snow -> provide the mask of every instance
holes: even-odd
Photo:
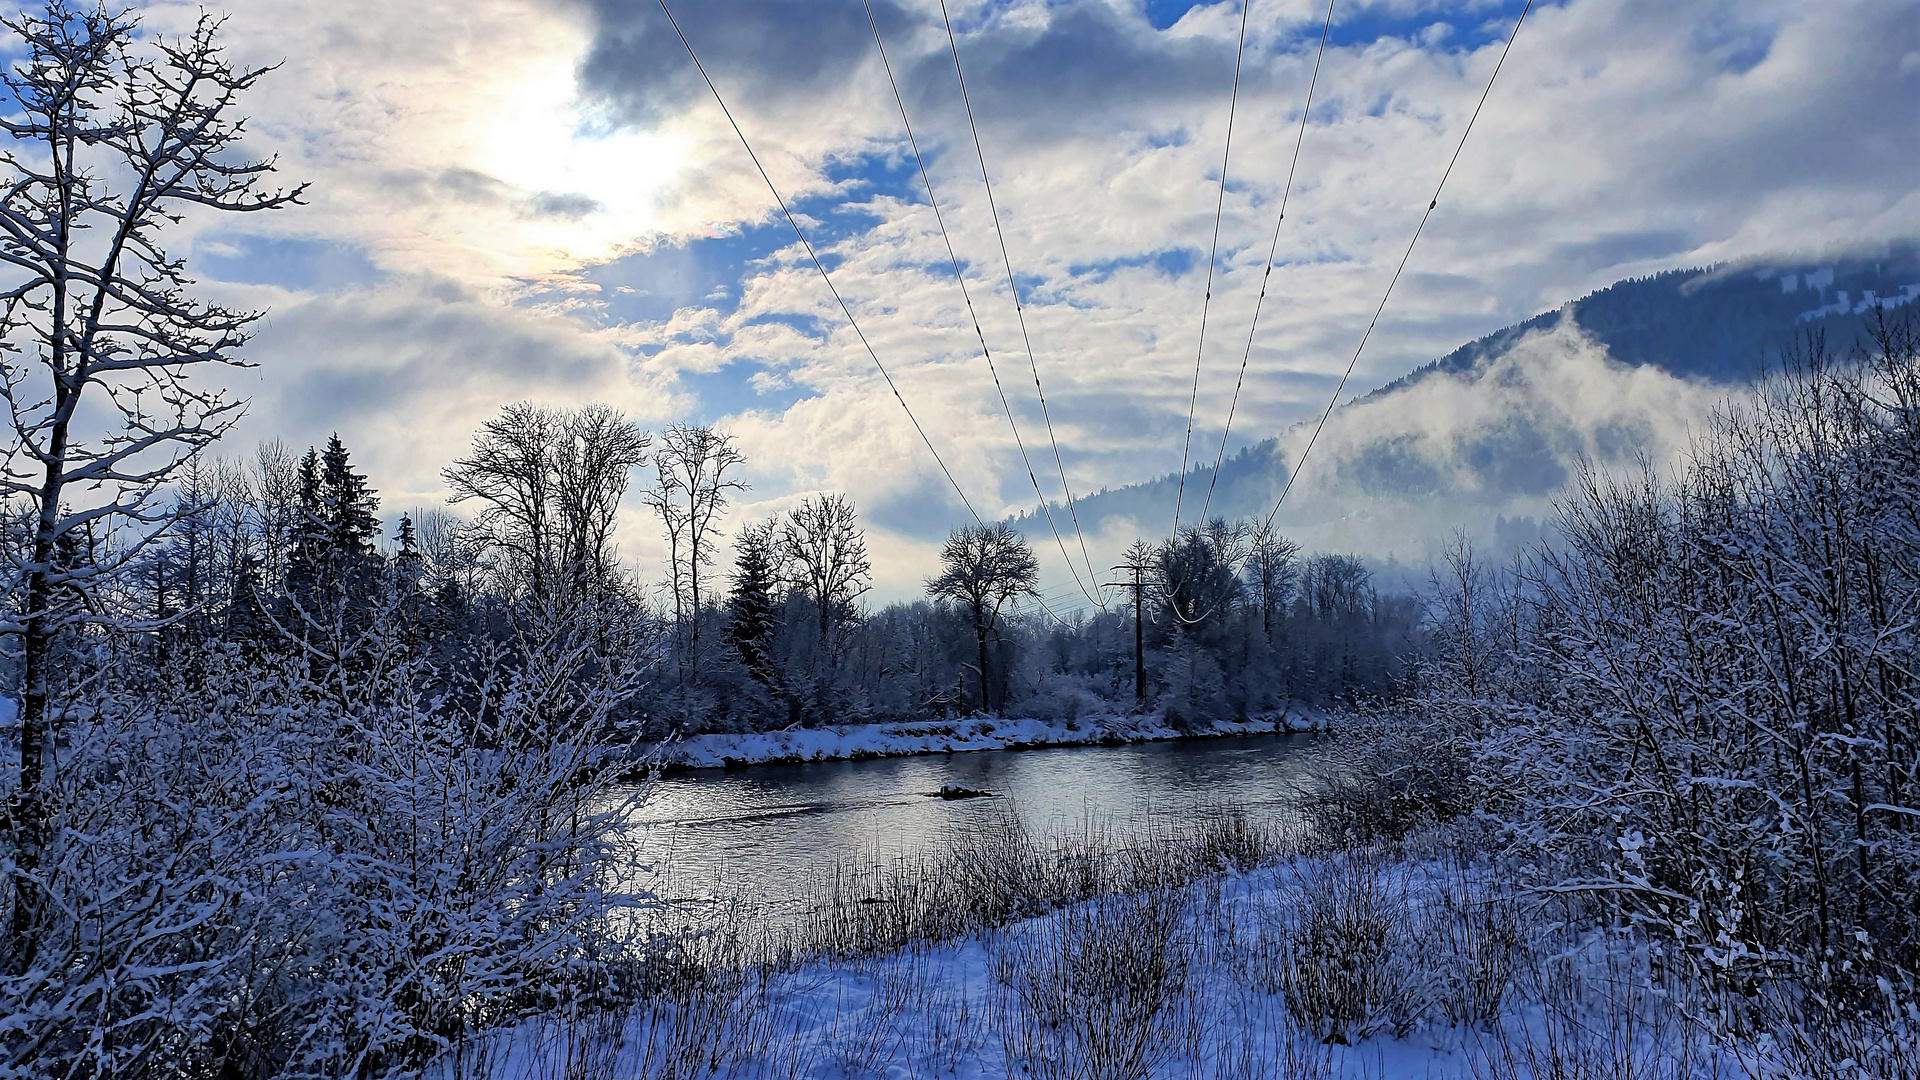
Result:
[[[1300,857],[1243,874],[1229,873],[1189,888],[1179,925],[1170,936],[1187,984],[1164,995],[1144,1041],[1088,1040],[1109,1061],[1130,1045],[1147,1045],[1150,1062],[1143,1071],[1076,1071],[1077,1046],[1046,1045],[1051,1034],[1022,1000],[1019,985],[1038,969],[1041,978],[1086,979],[1091,966],[1085,953],[1037,964],[1070,912],[1056,912],[963,939],[869,958],[815,961],[748,980],[730,1006],[641,1006],[610,1026],[534,1021],[490,1040],[470,1077],[562,1076],[558,1055],[589,1076],[681,1075],[689,1042],[709,1048],[702,1074],[722,1078],[985,1078],[1125,1075],[1220,1080],[1281,1076],[1323,1080],[1435,1079],[1557,1075],[1563,1067],[1625,1062],[1630,1075],[1672,1078],[1732,1074],[1733,1060],[1697,1056],[1658,992],[1617,994],[1625,967],[1645,971],[1645,948],[1588,932],[1553,947],[1543,965],[1562,964],[1589,988],[1546,1002],[1513,989],[1497,1021],[1450,1023],[1432,1003],[1458,975],[1429,951],[1427,965],[1404,972],[1425,1012],[1397,1036],[1387,1028],[1346,1045],[1302,1029],[1292,1017],[1283,992],[1262,977],[1261,952],[1274,927],[1294,921],[1312,878],[1346,857]],[[1436,862],[1401,862],[1378,868],[1418,917],[1458,873]],[[1074,1012],[1099,1012],[1071,996],[1063,998]]]
[[[1244,720],[1223,720],[1177,729],[1158,714],[1085,717],[1065,720],[977,717],[950,720],[847,725],[691,736],[658,748],[658,761],[666,768],[701,769],[763,764],[862,759],[961,752],[1107,744],[1327,730],[1329,714],[1297,705],[1278,715]]]

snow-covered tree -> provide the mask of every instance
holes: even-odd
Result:
[[[6,627],[21,652],[21,773],[6,817],[11,846],[12,938],[20,942],[43,911],[48,747],[58,741],[50,704],[54,640],[70,626],[98,617],[85,596],[176,519],[184,508],[160,494],[182,465],[232,426],[240,407],[202,369],[235,365],[258,314],[196,299],[185,262],[166,253],[165,230],[188,214],[260,212],[292,204],[301,192],[265,186],[273,164],[235,155],[245,124],[234,108],[269,69],[234,67],[219,49],[218,20],[208,15],[178,41],[141,38],[134,15],[55,1],[7,22],[18,58],[1,77],[10,100],[0,161],[0,260],[13,274],[0,288],[0,388],[12,426],[0,491],[27,504],[32,518],[30,543],[11,568],[18,603]],[[134,537],[101,559],[65,565],[56,557],[63,543],[86,531]],[[90,437],[98,423],[81,424],[83,403],[116,419],[105,436]],[[15,970],[31,961],[31,949],[9,949],[5,963]]]

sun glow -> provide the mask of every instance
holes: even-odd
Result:
[[[485,119],[481,136],[474,141],[474,168],[510,186],[518,240],[531,249],[549,251],[564,264],[598,261],[620,253],[661,228],[661,202],[688,163],[690,140],[673,132],[610,130],[577,95],[575,75],[578,53],[545,56],[545,63],[503,90],[500,110]]]

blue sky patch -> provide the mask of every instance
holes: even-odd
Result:
[[[1151,24],[1157,29],[1164,30],[1174,25],[1191,9],[1203,5],[1193,0],[1146,0],[1144,7],[1146,16]]]
[[[220,281],[244,284],[274,286],[294,291],[332,291],[377,284],[386,276],[360,248],[343,243],[295,238],[276,238],[245,234],[217,234],[199,238],[189,266],[195,274]]]
[[[712,372],[680,371],[677,376],[678,383],[696,398],[698,403],[689,416],[691,422],[709,424],[728,416],[752,410],[778,415],[800,401],[819,396],[816,390],[784,379],[762,380],[763,387],[756,386],[752,377],[764,367],[748,359],[737,359]]]
[[[1177,278],[1191,271],[1198,261],[1200,253],[1196,249],[1181,247],[1144,253],[1137,255],[1071,265],[1068,272],[1075,278],[1084,278],[1093,283],[1106,282],[1118,269],[1151,267],[1166,277]]]
[[[609,318],[618,323],[664,321],[679,309],[691,306],[711,307],[725,316],[737,309],[744,282],[756,275],[753,264],[794,243],[794,232],[783,215],[724,235],[661,246],[584,268],[579,278],[601,286]],[[827,250],[835,244],[878,227],[885,220],[865,203],[876,195],[890,195],[917,203],[925,200],[912,156],[874,154],[833,161],[825,168],[826,178],[841,187],[828,194],[792,200],[789,204],[829,274],[844,260]],[[939,273],[951,273],[950,265],[939,264]]]
[[[1328,41],[1330,47],[1362,46],[1386,39],[1408,40],[1427,48],[1450,52],[1471,51],[1506,39],[1525,4],[1525,0],[1499,0],[1495,3],[1466,5],[1436,5],[1409,11],[1395,11],[1383,5],[1366,5],[1350,18],[1337,8]],[[1310,26],[1301,33],[1318,30]],[[1547,5],[1536,3],[1536,9]]]

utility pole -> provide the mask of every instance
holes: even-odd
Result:
[[[1137,543],[1124,554],[1127,561],[1109,569],[1131,571],[1131,581],[1123,580],[1106,584],[1132,589],[1134,605],[1134,677],[1137,709],[1144,711],[1147,704],[1145,676],[1143,630],[1143,602],[1148,556],[1147,550],[1143,544]]]

